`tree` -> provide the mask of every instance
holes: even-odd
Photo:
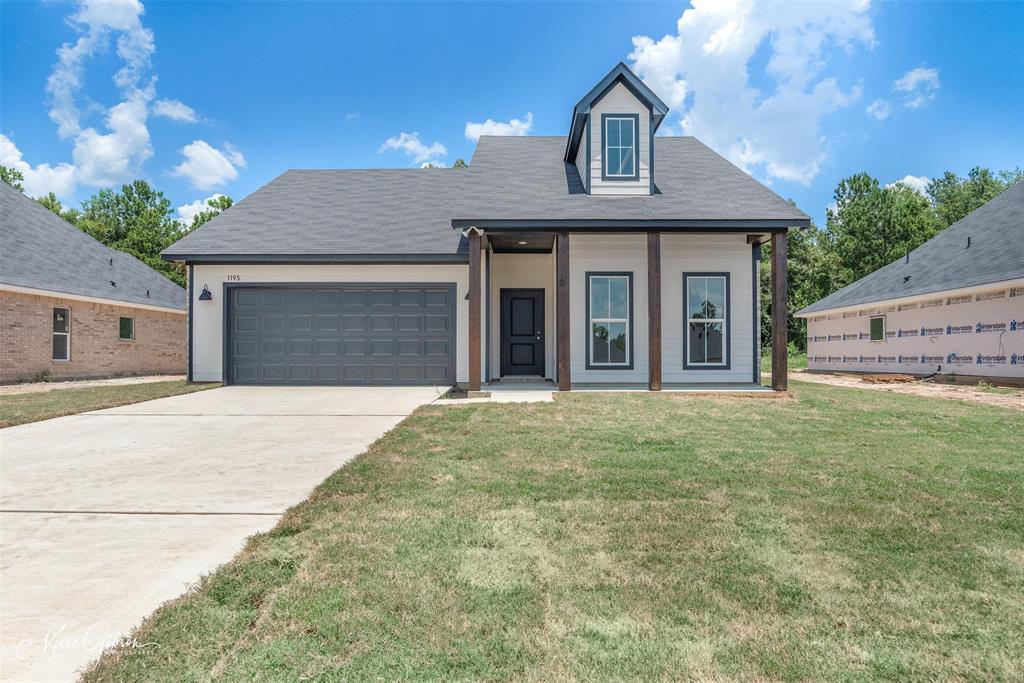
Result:
[[[180,223],[172,217],[171,203],[161,192],[154,189],[146,181],[137,180],[122,187],[119,193],[109,189],[101,190],[83,202],[81,213],[75,222],[78,227],[99,241],[115,249],[135,256],[148,265],[181,285],[185,284],[184,274],[179,267],[162,259],[160,252],[181,237]]]
[[[928,199],[915,190],[901,183],[882,187],[877,180],[864,172],[841,180],[834,194],[835,206],[827,210],[826,230],[833,245],[844,281],[852,282],[903,256],[936,234],[941,228]]]
[[[989,169],[981,167],[973,167],[966,178],[962,178],[947,170],[942,176],[931,181],[927,186],[926,191],[933,204],[942,228],[950,226],[987,202],[1015,183],[1024,180],[1024,169],[1019,168],[993,174]]]
[[[0,165],[0,179],[18,191],[24,192],[24,187],[22,183],[25,180],[23,174],[17,170],[8,166]]]
[[[468,166],[464,159],[460,158],[455,160],[451,168],[467,168]]]
[[[188,227],[189,232],[193,231],[208,222],[213,218],[230,208],[233,204],[232,198],[225,195],[218,195],[207,200],[207,205],[209,208],[201,211],[194,216],[192,222]]]
[[[843,277],[838,258],[828,233],[813,223],[808,229],[791,231],[788,235],[788,313],[788,333],[791,343],[801,350],[806,350],[806,321],[793,317],[793,313],[849,283]],[[771,248],[768,242],[762,248],[760,292],[760,320],[762,345],[771,346]]]
[[[57,215],[63,218],[64,214],[64,209],[61,202],[52,191],[45,196],[38,197],[34,200]]]

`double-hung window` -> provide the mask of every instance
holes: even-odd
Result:
[[[70,308],[53,308],[53,315],[52,340],[52,359],[56,361],[68,361],[70,358]]]
[[[729,368],[729,275],[724,273],[684,274],[686,318],[684,367],[688,369]]]
[[[634,114],[627,115],[605,114],[602,118],[604,147],[603,178],[607,180],[635,180],[639,179],[638,168],[637,142],[639,116]]]
[[[632,273],[587,273],[588,320],[588,368],[597,369],[632,368]]]

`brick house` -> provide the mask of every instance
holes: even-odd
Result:
[[[130,255],[106,247],[22,193],[0,181],[0,383],[30,380],[47,374],[54,379],[92,378],[152,374],[184,374],[186,366],[186,295],[184,289]]]

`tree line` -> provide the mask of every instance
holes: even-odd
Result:
[[[788,257],[788,328],[791,350],[806,351],[806,320],[793,318],[793,313],[845,286],[900,258],[1024,178],[1024,168],[995,173],[986,168],[976,167],[963,178],[949,171],[928,183],[922,192],[901,182],[886,186],[867,173],[859,173],[841,180],[834,193],[833,204],[826,210],[826,224],[823,229],[812,222],[809,229],[789,232]],[[764,346],[771,346],[770,246],[765,244],[761,275],[761,339]]]
[[[1024,168],[995,173],[986,168],[976,167],[963,178],[949,171],[928,183],[923,193],[903,183],[884,185],[865,172],[842,179],[835,190],[833,205],[827,209],[824,229],[813,223],[809,228],[789,233],[789,338],[797,350],[806,350],[806,321],[794,318],[792,313],[901,257],[1024,178]],[[65,208],[53,193],[35,200],[107,246],[131,254],[179,284],[185,285],[185,274],[180,267],[159,257],[161,251],[233,205],[231,197],[221,196],[207,201],[207,208],[197,214],[187,227],[174,217],[169,199],[142,179],[123,185],[120,190],[101,189],[76,208]],[[761,284],[761,340],[766,347],[771,341],[770,246],[765,244]],[[0,179],[23,192],[21,172],[0,165]],[[465,167],[461,159],[454,166]]]
[[[170,200],[144,180],[136,180],[121,186],[120,190],[102,189],[83,201],[79,208],[64,206],[54,193],[35,198],[37,202],[108,247],[132,255],[181,286],[185,286],[186,278],[182,266],[160,258],[161,251],[232,206],[234,200],[223,195],[208,199],[206,208],[196,214],[187,226],[175,218]],[[0,165],[0,179],[23,193],[23,175],[15,169]]]

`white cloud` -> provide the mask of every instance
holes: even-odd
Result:
[[[147,123],[150,115],[163,116],[177,121],[194,122],[198,120],[196,112],[178,100],[168,99],[156,100],[156,76],[149,73],[155,42],[153,32],[142,24],[143,6],[139,0],[79,0],[66,23],[80,34],[74,41],[63,44],[57,51],[57,61],[48,77],[46,89],[49,95],[49,116],[57,126],[58,138],[71,142],[73,165],[64,163],[54,167],[44,164],[29,170],[34,176],[32,187],[59,188],[67,196],[74,192],[75,182],[93,186],[108,186],[127,181],[142,174],[142,165],[154,154]],[[95,103],[81,93],[85,84],[85,68],[90,58],[106,52],[113,41],[120,67],[112,76],[121,100],[109,107]],[[89,118],[98,112],[102,117],[102,126],[94,125]],[[27,190],[29,173],[25,173]]]
[[[178,219],[181,224],[186,227],[190,226],[195,216],[199,213],[210,208],[207,202],[225,196],[220,193],[215,193],[204,199],[199,199],[184,205],[178,207],[177,210],[179,217]]]
[[[155,96],[155,77],[143,78],[155,48],[153,33],[141,24],[143,5],[137,0],[84,0],[67,22],[82,33],[76,42],[63,44],[57,51],[58,61],[46,83],[50,98],[50,117],[58,126],[58,137],[74,140],[72,155],[78,170],[78,179],[87,185],[102,186],[124,181],[138,173],[142,163],[152,156],[153,152],[146,123],[150,105]],[[77,104],[77,96],[83,85],[85,60],[104,49],[116,35],[116,53],[123,64],[112,79],[121,92],[122,101],[105,111],[106,132],[83,125],[83,115]]]
[[[918,67],[907,72],[893,83],[893,90],[903,96],[903,106],[910,108],[922,108],[934,100],[940,86],[939,73],[937,69],[931,68]]]
[[[866,112],[870,115],[879,120],[885,120],[891,113],[891,105],[886,99],[878,98],[870,103],[866,109]]]
[[[189,123],[194,123],[198,121],[198,117],[194,109],[178,100],[168,99],[156,100],[153,109],[154,116],[164,117],[175,121]]]
[[[523,136],[528,134],[533,126],[533,117],[532,112],[528,112],[523,119],[512,118],[507,122],[495,121],[490,118],[481,123],[467,122],[465,126],[465,136],[468,140],[476,142],[481,135],[511,136]]]
[[[345,113],[345,123],[357,123],[361,121],[361,113],[358,111],[354,111]]]
[[[195,140],[180,150],[186,159],[172,170],[172,175],[186,178],[196,189],[209,189],[237,179],[238,169],[246,166],[244,155],[230,144],[225,144],[224,149],[218,149],[203,140]]]
[[[74,166],[64,163],[54,166],[44,163],[34,166],[23,160],[21,152],[13,141],[5,135],[0,134],[0,164],[14,169],[22,173],[24,177],[23,185],[27,195],[34,197],[43,196],[51,192],[63,199],[69,199],[75,191],[77,180],[77,171]]]
[[[411,157],[414,163],[422,165],[428,162],[437,165],[440,158],[447,155],[447,150],[441,143],[435,142],[428,146],[421,141],[417,132],[409,133],[402,132],[397,136],[389,137],[379,148],[378,152],[383,153],[387,151],[401,151]]]
[[[886,186],[889,187],[899,184],[903,184],[923,195],[926,195],[926,189],[928,184],[931,180],[927,177],[923,176],[914,176],[909,174],[899,180]]]
[[[761,169],[768,179],[777,178],[807,184],[818,174],[827,141],[821,130],[824,116],[859,99],[860,86],[843,89],[835,78],[821,75],[835,46],[850,52],[859,45],[874,47],[874,33],[866,0],[848,0],[830,3],[753,2],[694,0],[692,8],[684,11],[677,22],[677,33],[657,40],[646,36],[634,37],[630,59],[635,72],[676,111],[675,117],[686,134],[696,136],[746,170]],[[763,45],[769,47],[769,58],[760,79],[772,83],[771,91],[763,91],[751,83],[751,63]]]

